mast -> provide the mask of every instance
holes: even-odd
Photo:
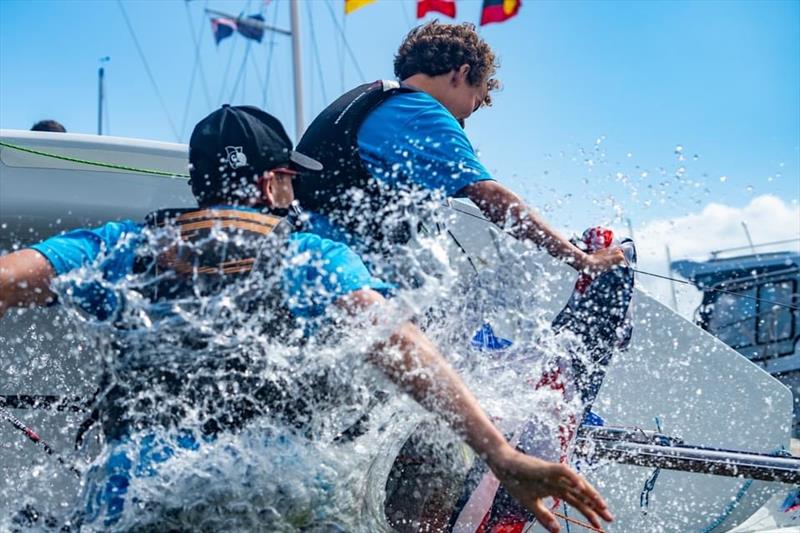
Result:
[[[253,20],[242,16],[238,17],[219,11],[205,8],[205,13],[223,17],[234,20],[239,24],[244,24],[284,35],[291,36],[292,40],[293,72],[294,91],[296,142],[300,139],[304,130],[304,121],[302,93],[301,39],[300,34],[298,0],[290,0],[290,18],[291,30],[289,31],[271,26],[257,20]]]
[[[294,93],[296,142],[298,143],[304,131],[304,123],[302,93],[301,42],[300,37],[298,0],[290,0],[290,15],[292,44],[293,66]]]
[[[104,63],[110,60],[110,56],[106,56],[99,59],[100,65],[98,72],[98,111],[97,134],[102,135],[103,106],[105,96],[104,93]]]

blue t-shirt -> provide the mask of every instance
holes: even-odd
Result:
[[[344,244],[319,237],[316,233],[292,233],[288,240],[288,254],[282,274],[282,287],[286,305],[295,317],[312,318],[322,315],[327,307],[338,298],[364,288],[371,288],[386,295],[393,287],[370,275],[360,258]],[[85,265],[94,265],[106,282],[117,282],[133,271],[137,248],[144,225],[130,220],[110,222],[100,227],[91,229],[78,229],[50,238],[31,247],[44,255],[52,265],[58,276]],[[81,307],[102,319],[107,318],[116,305],[115,296],[95,283],[82,283],[74,286],[73,293]]]
[[[464,187],[479,181],[492,180],[491,175],[478,159],[474,149],[455,117],[433,97],[423,92],[395,94],[370,113],[360,128],[357,137],[361,159],[372,176],[394,187],[418,186],[423,189],[440,191],[446,196],[453,196]],[[309,211],[309,220],[314,232],[327,238],[338,240],[357,247],[364,243],[334,224],[324,215]]]
[[[455,117],[437,100],[425,92],[401,93],[391,97],[370,113],[359,130],[357,138],[361,158],[372,175],[392,186],[398,185],[403,179],[427,189],[440,190],[447,196],[452,196],[464,187],[478,181],[491,180],[491,176],[478,159],[474,149]]]

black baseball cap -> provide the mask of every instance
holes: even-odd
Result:
[[[194,196],[201,205],[216,201],[231,201],[237,198],[251,198],[258,178],[265,171],[277,168],[288,168],[301,171],[320,171],[323,167],[318,161],[293,150],[293,146],[280,121],[275,117],[256,107],[250,106],[231,106],[226,104],[203,119],[195,126],[189,142],[190,184]]]

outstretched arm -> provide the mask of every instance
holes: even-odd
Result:
[[[590,255],[583,252],[550,227],[513,192],[495,181],[486,180],[470,184],[460,191],[476,204],[488,219],[501,226],[510,225],[512,235],[518,239],[529,240],[544,249],[552,256],[560,259],[579,271],[596,274],[618,265],[624,264],[624,256],[620,248],[611,248],[603,249]]]
[[[600,518],[610,521],[612,517],[604,501],[594,488],[566,465],[547,462],[517,451],[510,446],[479,405],[475,398],[433,345],[417,327],[407,322],[398,328],[386,342],[376,345],[368,359],[424,407],[445,417],[451,426],[462,435],[475,452],[484,458],[497,477],[510,493],[531,512],[550,531],[559,531],[558,523],[554,516],[544,505],[543,498],[552,496],[562,499],[583,513],[597,528],[601,527]],[[373,290],[363,289],[339,299],[336,304],[353,313],[383,302],[383,297]]]
[[[55,275],[55,271],[49,261],[38,251],[31,249],[24,249],[0,257],[0,319],[4,316],[7,309],[19,306],[42,305],[52,302],[55,296],[50,289],[50,283]]]

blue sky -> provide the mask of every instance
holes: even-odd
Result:
[[[476,113],[466,128],[487,167],[536,206],[559,228],[575,230],[600,222],[622,225],[628,217],[637,228],[655,220],[682,217],[714,202],[740,207],[767,193],[796,208],[800,194],[800,1],[696,2],[537,2],[525,0],[517,18],[480,29],[502,60],[498,76],[504,85],[492,108]],[[260,44],[235,36],[215,46],[204,6],[236,14],[263,11],[267,21],[288,29],[288,2],[275,0],[263,8],[261,0],[172,0],[122,1],[177,133],[160,105],[117,1],[4,0],[0,2],[0,127],[26,129],[39,118],[57,118],[72,132],[96,132],[97,58],[111,56],[107,67],[108,131],[113,135],[185,142],[193,124],[221,102],[263,104],[293,131],[289,38],[276,35]],[[306,122],[339,93],[364,80],[392,77],[392,57],[405,33],[416,23],[414,0],[381,0],[343,18],[343,0],[302,0]],[[457,0],[459,20],[478,22],[479,1]],[[330,12],[331,7],[358,62],[358,70],[346,53]],[[199,55],[204,77],[195,68],[195,38],[200,40]],[[241,70],[248,43],[251,49]]]

